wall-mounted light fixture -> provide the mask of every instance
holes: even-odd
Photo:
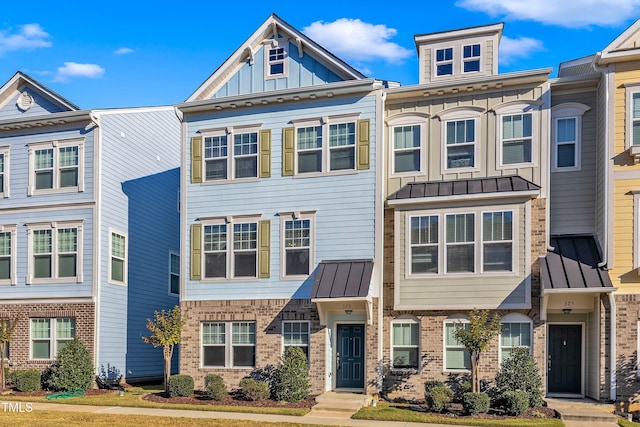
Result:
[[[351,309],[347,309],[346,308],[345,313],[348,315],[352,314],[353,309],[352,311]]]
[[[562,308],[562,312],[565,314],[570,314],[572,310],[573,309],[568,308],[564,308],[563,310]]]

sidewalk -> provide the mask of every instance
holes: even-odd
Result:
[[[372,427],[430,427],[443,426],[439,424],[432,424],[409,422],[400,422],[342,419],[325,417],[293,416],[221,412],[146,408],[124,407],[108,407],[49,403],[33,402],[33,411],[44,411],[83,412],[102,414],[131,415],[170,417],[205,418],[213,419],[246,420],[258,422],[283,423],[294,423],[327,426],[349,426]]]

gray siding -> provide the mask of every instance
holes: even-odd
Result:
[[[551,172],[550,203],[550,229],[552,234],[594,234],[596,217],[596,170],[597,128],[598,106],[596,100],[596,92],[591,90],[587,92],[552,95],[552,106],[568,102],[577,102],[591,107],[582,117],[581,139],[580,143],[581,167],[580,171]],[[556,138],[552,134],[552,141]]]
[[[607,147],[606,143],[609,139],[607,133],[607,122],[609,119],[607,116],[608,106],[606,106],[606,79],[603,78],[598,88],[598,99],[599,101],[597,117],[597,141],[599,141],[596,147],[596,213],[595,222],[596,234],[603,249],[607,247],[608,243],[605,239],[607,235],[606,210],[608,209],[607,202],[608,186],[609,178],[607,175],[607,165],[611,165],[611,161],[607,155]],[[610,122],[613,127],[613,117]],[[613,256],[613,252],[608,255]]]

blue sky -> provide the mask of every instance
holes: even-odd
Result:
[[[418,68],[413,35],[500,22],[506,23],[500,48],[500,72],[552,67],[556,70],[560,62],[592,54],[602,49],[640,17],[640,0],[500,0],[344,1],[325,0],[317,3],[283,0],[273,2],[196,0],[183,2],[134,0],[91,3],[69,0],[64,3],[34,0],[27,3],[14,1],[4,2],[0,16],[0,85],[21,70],[84,109],[160,105],[169,105],[183,101],[273,12],[370,77],[398,81],[404,85],[417,84]]]

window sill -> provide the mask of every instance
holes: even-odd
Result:
[[[301,179],[305,178],[324,177],[340,175],[350,175],[359,173],[357,169],[344,169],[346,170],[341,170],[326,172],[300,173],[293,174],[293,178],[296,179],[301,178]]]
[[[280,279],[286,281],[290,281],[307,280],[310,276],[310,274],[306,275],[297,275],[293,276],[291,275],[287,276],[283,275],[280,276]]]
[[[447,174],[462,173],[471,173],[480,171],[480,169],[479,168],[474,166],[475,167],[468,167],[450,168],[446,168],[441,171],[443,175]]]
[[[203,283],[216,283],[239,282],[259,282],[260,280],[257,276],[253,276],[251,277],[244,277],[222,278],[203,278],[198,282]],[[178,293],[173,295],[179,295]]]
[[[443,371],[445,373],[470,373],[471,371],[471,369],[448,369],[444,368]]]
[[[414,171],[398,172],[399,173],[393,172],[391,173],[390,177],[393,178],[412,177],[417,176],[424,175],[424,172],[417,170],[418,171]]]
[[[420,372],[420,368],[397,368],[391,367],[391,369],[390,369],[392,373],[407,374],[416,374]]]
[[[203,180],[202,183],[198,183],[201,185],[223,185],[237,183],[257,182],[261,181],[261,177],[249,177],[245,178],[228,179],[222,180]]]
[[[121,282],[113,280],[108,280],[108,282],[109,284],[121,286],[126,287],[127,285],[127,283],[125,282]]]
[[[51,194],[56,194],[75,193],[79,193],[80,191],[78,186],[73,186],[75,187],[69,187],[49,189],[35,189],[33,190],[31,195],[34,196],[44,195]]]
[[[255,366],[238,367],[234,367],[230,366],[231,367],[221,366],[202,366],[201,369],[212,369],[231,370],[254,370]]]
[[[415,274],[411,274],[405,275],[405,279],[410,280],[439,279],[446,279],[450,278],[453,279],[468,278],[503,277],[518,277],[518,271],[497,271],[495,272],[480,272],[458,273],[433,273]]]
[[[528,168],[537,167],[536,163],[532,161],[532,162],[521,163],[507,164],[500,164],[500,165],[496,167],[496,169],[501,170],[515,169],[524,168]]]
[[[581,167],[579,166],[574,166],[570,167],[555,167],[551,169],[551,173],[558,173],[573,172],[577,172],[581,171]]]
[[[27,282],[28,285],[39,285],[60,284],[74,284],[74,285],[79,283],[77,277],[67,277],[63,278],[34,278]]]

